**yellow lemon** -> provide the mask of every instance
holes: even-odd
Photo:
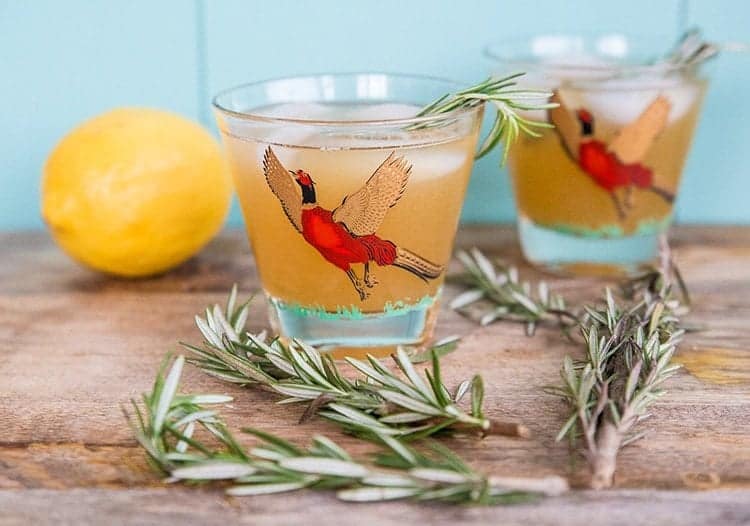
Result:
[[[199,251],[220,229],[227,215],[232,190],[226,162],[218,145],[207,131],[189,120],[167,112],[150,109],[125,108],[114,110],[89,120],[68,134],[54,149],[45,165],[42,186],[42,214],[56,241],[72,258],[101,271],[122,276],[145,276],[163,272],[181,263]]]

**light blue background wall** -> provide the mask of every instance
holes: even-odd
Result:
[[[739,0],[513,0],[319,0],[315,1],[269,0],[137,0],[123,1],[65,0],[0,1],[0,229],[39,228],[38,194],[40,171],[48,152],[69,129],[87,118],[114,107],[126,105],[151,106],[173,110],[213,127],[209,106],[210,94],[238,83],[289,74],[328,71],[379,70],[439,75],[469,82],[485,76],[492,66],[480,54],[485,43],[537,31],[623,31],[664,34],[674,38],[686,27],[700,24],[708,37],[720,41],[750,41],[750,2]],[[712,65],[713,80],[678,202],[677,215],[681,222],[750,222],[750,171],[747,154],[750,147],[750,56],[728,53]],[[507,175],[499,170],[497,153],[475,165],[464,221],[511,221],[515,215]],[[239,225],[240,217],[235,207],[229,221]]]

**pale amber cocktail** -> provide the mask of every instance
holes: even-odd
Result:
[[[521,245],[527,260],[555,272],[610,275],[636,272],[656,257],[659,237],[666,232],[671,222],[679,185],[707,84],[698,64],[675,62],[660,57],[672,45],[668,40],[632,38],[618,34],[588,36],[568,35],[542,35],[489,47],[488,54],[498,61],[498,70],[519,68],[528,72],[523,82],[551,91],[559,107],[544,111],[529,111],[527,116],[551,123],[555,129],[544,130],[541,138],[520,137],[509,156],[509,171],[515,192]]]
[[[283,80],[274,88],[283,93],[307,93],[303,87],[316,88],[306,101],[277,100],[233,113],[219,110],[218,114],[259,275],[269,303],[272,323],[286,337],[298,337],[322,347],[379,349],[401,344],[419,345],[430,335],[471,169],[481,116],[481,107],[431,119],[413,119],[420,107],[416,102],[429,99],[450,88],[446,83],[425,79],[379,75],[354,75]],[[337,98],[326,99],[325,86],[329,81],[339,85]],[[344,96],[351,87],[351,98]]]

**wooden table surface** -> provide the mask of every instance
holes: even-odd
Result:
[[[179,339],[200,340],[191,318],[207,304],[222,300],[234,281],[247,293],[259,287],[246,241],[238,230],[224,233],[194,260],[163,277],[141,281],[114,280],[80,268],[65,257],[44,234],[0,233],[0,524],[290,524],[486,524],[633,524],[750,524],[750,228],[678,228],[672,237],[676,254],[696,303],[688,321],[705,329],[688,336],[677,357],[686,367],[666,385],[670,393],[655,404],[647,438],[622,451],[615,489],[598,493],[580,490],[533,504],[488,508],[406,503],[344,504],[330,494],[310,491],[274,496],[227,499],[219,489],[166,486],[149,469],[122,416],[120,405],[149,388],[158,364]],[[579,486],[585,481],[586,465],[553,439],[564,419],[562,403],[540,392],[540,386],[556,382],[563,355],[578,352],[575,346],[561,342],[555,329],[541,328],[533,338],[526,338],[520,325],[499,323],[483,329],[444,308],[439,324],[438,335],[462,334],[461,348],[443,359],[446,383],[453,384],[479,370],[485,377],[487,415],[521,420],[534,431],[531,439],[459,437],[447,443],[484,471],[507,475],[561,474]],[[281,433],[306,444],[311,434],[322,432],[359,452],[355,441],[319,419],[298,426],[299,407],[275,405],[271,394],[231,387],[188,367],[182,381],[189,391],[231,393],[237,400],[225,413],[231,426],[250,425]],[[472,228],[461,231],[459,246],[475,245],[521,265],[522,276],[535,280],[540,274],[521,263],[513,231],[506,228]],[[551,279],[551,287],[574,300],[593,297],[603,284],[595,280]],[[265,326],[263,307],[256,304],[250,324],[254,330]],[[446,292],[448,299],[458,292],[449,286]]]

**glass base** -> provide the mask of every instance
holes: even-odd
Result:
[[[654,261],[658,254],[658,240],[661,233],[657,232],[618,237],[604,237],[582,236],[542,227],[525,218],[519,218],[518,228],[521,246],[525,258],[532,264],[550,272],[569,275],[591,275],[607,277],[616,277],[635,274],[645,265]]]
[[[350,310],[334,312],[291,305],[267,295],[271,325],[283,338],[297,338],[317,347],[320,351],[333,353],[334,358],[341,358],[345,356],[362,357],[368,354],[381,357],[391,354],[398,345],[420,346],[431,336],[438,310],[436,298],[426,297],[416,304],[389,308],[383,312],[374,314]]]

